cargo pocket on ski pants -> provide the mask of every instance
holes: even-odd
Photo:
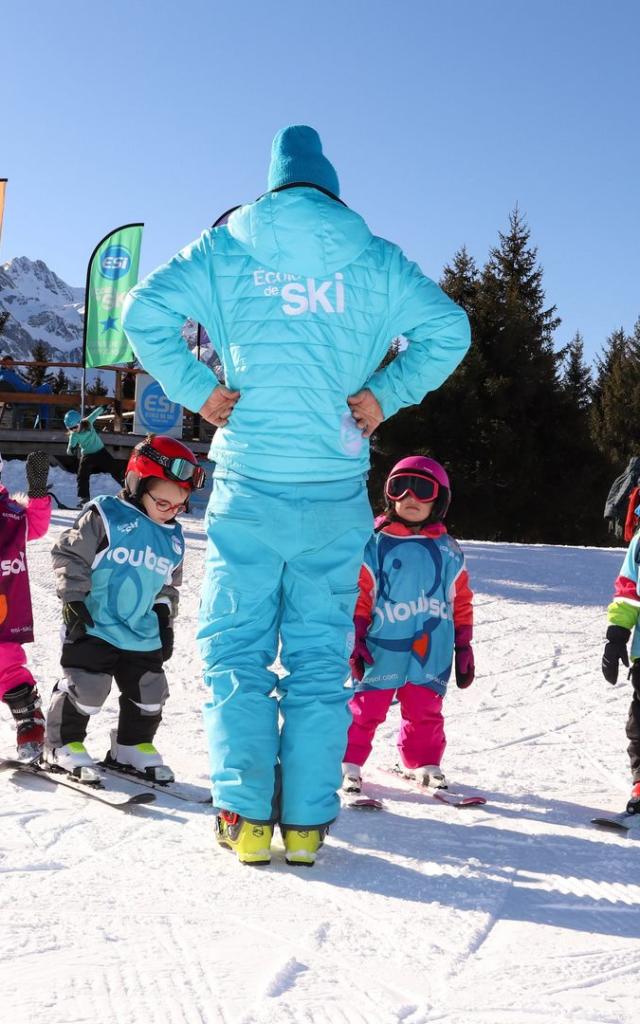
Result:
[[[202,605],[201,645],[205,659],[205,680],[209,689],[209,696],[203,708],[204,725],[210,752],[212,789],[215,806],[232,810],[251,820],[268,822],[272,817],[272,804],[275,791],[279,741],[277,701],[271,696],[277,682],[277,676],[266,668],[276,659],[277,647],[274,635],[278,607],[271,594],[241,591],[218,585]],[[270,628],[262,630],[265,622]]]

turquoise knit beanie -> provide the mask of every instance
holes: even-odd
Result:
[[[268,177],[268,189],[273,190],[285,185],[299,182],[317,185],[338,197],[340,188],[337,174],[332,164],[323,154],[321,141],[318,134],[313,128],[303,125],[293,125],[281,129],[274,138]]]

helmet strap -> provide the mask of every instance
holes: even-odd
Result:
[[[431,513],[423,519],[418,522],[411,522],[406,520],[397,513],[392,506],[387,513],[389,519],[392,521],[398,522],[409,528],[416,527],[421,527],[429,523],[431,517]]]
[[[440,516],[433,517],[433,508],[427,516],[418,522],[410,522],[406,520],[398,514],[392,504],[388,504],[385,514],[390,521],[398,522],[410,529],[416,527],[421,528],[439,522],[443,522],[444,517]]]

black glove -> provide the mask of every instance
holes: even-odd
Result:
[[[610,625],[607,630],[606,637],[607,641],[602,658],[602,671],[605,678],[609,683],[615,685],[617,681],[620,661],[629,668],[629,660],[626,646],[630,636],[630,630],[624,627],[614,625]]]
[[[163,662],[169,660],[173,654],[174,638],[174,632],[170,620],[170,608],[165,604],[160,603],[153,606],[153,610],[158,617],[161,647],[162,647]]]
[[[28,498],[42,498],[47,496],[47,485],[49,466],[49,459],[46,453],[40,450],[29,453],[26,462],[26,473],[28,484]]]
[[[67,628],[67,638],[70,640],[76,640],[85,635],[87,626],[94,626],[94,621],[86,605],[83,601],[73,601],[63,603],[63,620]]]

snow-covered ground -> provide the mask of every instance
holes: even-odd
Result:
[[[640,955],[640,839],[596,831],[588,822],[595,813],[622,809],[629,790],[624,724],[630,693],[628,682],[610,688],[599,671],[607,601],[623,554],[619,551],[469,543],[465,546],[476,597],[477,680],[468,691],[451,690],[447,703],[449,745],[444,765],[451,780],[484,793],[487,807],[461,811],[440,804],[374,769],[393,762],[397,708],[378,737],[369,774],[371,792],[387,802],[384,813],[342,811],[313,870],[288,868],[277,839],[274,863],[268,868],[245,868],[214,843],[212,812],[161,796],[155,805],[126,816],[29,776],[0,775],[0,1021],[12,1024],[364,1024],[556,1024],[560,1021],[618,1024],[636,1022]],[[176,652],[168,668],[172,695],[157,742],[179,776],[206,785],[207,757],[199,713],[204,696],[194,635],[205,542],[201,517],[186,517],[187,566]],[[49,567],[50,542],[73,519],[73,512],[55,511],[49,537],[29,546],[37,631],[30,658],[46,702],[58,673],[59,611]],[[88,747],[102,755],[115,720],[116,696],[92,724]],[[10,751],[14,734],[5,708],[0,714],[0,749]],[[73,479],[57,470],[53,482],[63,500],[74,499]],[[10,463],[4,482],[19,487],[21,469]]]

